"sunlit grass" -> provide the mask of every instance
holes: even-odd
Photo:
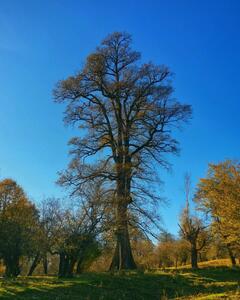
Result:
[[[222,259],[212,260],[201,262],[198,263],[199,268],[214,267],[227,267],[225,266],[231,267],[231,263],[230,259],[225,258],[227,259]],[[182,266],[178,266],[177,270],[178,269],[191,269],[191,264],[189,264]],[[166,269],[177,269],[174,267],[170,267]]]
[[[143,274],[136,273],[116,274],[114,276],[108,273],[94,273],[84,274],[77,278],[61,280],[55,277],[20,277],[15,280],[7,280],[1,279],[0,284],[0,299],[13,300],[17,299],[26,300],[30,299],[49,300],[103,299],[163,299],[161,300],[171,299],[240,299],[240,292],[238,286],[238,280],[240,280],[240,268],[232,269],[228,267],[214,267],[209,268],[204,268],[193,272],[189,269],[161,271]]]

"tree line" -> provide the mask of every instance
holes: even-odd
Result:
[[[87,182],[85,188],[75,199],[75,203],[69,201],[52,198],[45,199],[37,206],[31,202],[22,188],[13,179],[5,179],[0,182],[0,258],[4,265],[6,277],[16,277],[21,273],[24,263],[28,265],[27,275],[31,276],[41,262],[43,266],[44,273],[48,275],[48,266],[52,263],[54,256],[57,266],[55,270],[59,277],[71,277],[75,274],[79,274],[93,265],[97,270],[100,262],[105,271],[110,265],[111,254],[114,255],[114,221],[113,194],[104,188],[103,181]],[[198,268],[198,262],[208,260],[229,257],[234,267],[240,257],[239,231],[240,227],[239,215],[240,207],[239,191],[240,185],[240,163],[228,160],[218,164],[209,164],[209,168],[206,178],[202,178],[196,187],[193,199],[196,203],[195,212],[189,206],[190,177],[186,176],[185,180],[186,198],[186,205],[179,217],[179,234],[177,238],[164,230],[157,238],[157,244],[153,242],[142,228],[134,223],[130,227],[130,242],[138,267],[149,268],[156,268],[177,267],[191,262],[192,268]],[[72,203],[66,207],[66,202]]]
[[[102,194],[101,183],[95,183],[94,188],[90,184],[86,193],[81,198],[82,203],[78,203],[78,207],[65,207],[59,199],[52,198],[46,199],[42,202],[38,208],[28,198],[26,194],[20,186],[13,179],[4,179],[0,183],[0,256],[5,267],[5,276],[10,277],[15,277],[19,275],[22,269],[21,262],[24,257],[30,263],[28,275],[32,275],[39,263],[43,261],[44,269],[44,273],[48,274],[48,262],[49,256],[58,256],[58,276],[72,276],[75,268],[79,274],[85,266],[100,253],[101,246],[100,239],[103,229],[106,230],[107,226],[107,205],[109,205],[107,200],[108,195]]]

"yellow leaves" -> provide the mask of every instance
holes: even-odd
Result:
[[[218,223],[218,227],[227,239],[233,241],[239,239],[240,227],[240,166],[238,162],[228,160],[218,164],[209,164],[208,177],[200,180],[195,200],[199,203],[200,207],[207,211],[209,210],[217,223]]]
[[[138,112],[136,117],[139,119],[141,119],[143,117],[145,117],[143,116],[147,113],[146,112],[142,110]]]
[[[14,180],[10,179],[6,179],[0,182],[0,202],[1,206],[0,215],[0,219],[8,220],[16,222],[19,224],[31,223],[35,222],[35,218],[37,215],[37,211],[34,205],[27,198],[23,190]]]
[[[104,58],[101,54],[97,53],[92,53],[94,54],[89,55],[87,59],[87,63],[85,71],[90,73],[91,74],[96,75],[100,75],[104,72],[105,68],[105,62]]]
[[[101,146],[106,144],[110,142],[109,141],[110,139],[108,135],[103,135],[105,136],[102,136],[99,142],[100,147]]]

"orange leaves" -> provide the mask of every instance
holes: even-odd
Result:
[[[209,164],[208,177],[200,180],[195,200],[203,211],[210,211],[215,221],[214,227],[220,230],[225,239],[225,242],[229,243],[238,242],[240,237],[239,235],[240,229],[240,164],[236,161],[227,160],[227,161],[217,164]]]

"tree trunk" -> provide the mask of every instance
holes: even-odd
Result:
[[[117,229],[115,233],[116,237],[116,245],[114,254],[110,268],[110,270],[136,269],[137,268],[133,257],[130,242],[128,228],[127,211],[127,207],[124,203],[124,205],[119,205],[117,209]]]
[[[236,259],[233,253],[231,247],[230,249],[230,245],[227,245],[227,247],[230,259],[231,259],[232,266],[236,266]]]
[[[30,268],[27,276],[32,276],[33,273],[40,261],[41,257],[40,253],[37,253],[34,259]]]
[[[178,266],[178,258],[176,258],[175,261],[175,267],[177,270]]]
[[[83,269],[83,264],[82,266],[83,261],[83,257],[81,257],[78,261],[77,263],[76,274],[78,274],[78,275],[82,273]]]
[[[116,204],[115,210],[116,216],[116,229],[115,233],[116,239],[116,243],[115,250],[110,268],[111,270],[137,269],[132,253],[130,242],[128,227],[128,206],[131,202],[131,161],[130,157],[126,154],[128,147],[129,141],[125,140],[125,150],[123,151],[121,138],[120,137],[119,144],[119,149],[121,149],[119,159],[116,163],[117,175]],[[125,151],[125,153],[122,157],[122,155]]]
[[[187,263],[187,261],[188,257],[186,256],[182,258],[181,259],[181,265],[186,265]]]
[[[59,256],[59,264],[58,277],[65,277],[66,273],[66,256],[64,252],[62,253],[60,253]]]
[[[48,265],[47,254],[43,256],[43,260],[42,263],[43,261],[43,266],[44,274],[47,275],[48,273]]]
[[[116,234],[117,238],[117,241],[114,254],[110,268],[110,270],[134,269],[136,269],[136,265],[134,261],[131,249],[129,238],[128,230],[127,225],[125,228],[120,231]]]
[[[60,255],[59,268],[58,277],[73,277],[73,273],[76,262],[76,260],[77,259],[71,258],[65,253],[61,253]]]
[[[198,269],[198,256],[197,249],[195,244],[192,244],[191,249],[191,263],[192,269]]]
[[[73,277],[74,268],[76,263],[76,259],[72,258],[69,260],[69,263],[68,268],[66,276],[71,278],[72,277]]]
[[[6,267],[5,272],[5,277],[9,277],[9,278],[13,277],[17,277],[20,273],[19,258],[20,257],[10,257],[4,260],[4,262]]]

